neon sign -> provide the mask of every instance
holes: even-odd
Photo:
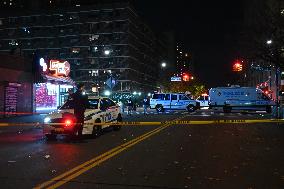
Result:
[[[46,72],[47,70],[47,65],[44,59],[42,58],[40,58],[39,63],[40,61],[40,66],[42,66],[43,72]]]
[[[53,75],[60,76],[68,76],[70,72],[70,65],[68,61],[64,61],[62,62],[58,60],[51,60],[49,61],[50,65],[49,70],[54,72]]]

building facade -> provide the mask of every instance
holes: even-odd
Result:
[[[190,53],[185,51],[185,50],[179,43],[176,47],[176,67],[177,71],[176,76],[181,77],[184,79],[182,80],[188,81],[194,79],[194,69],[193,58],[193,54]]]
[[[160,62],[167,56],[165,44],[158,40],[155,35],[147,25],[142,22],[131,6],[127,3],[83,6],[75,6],[63,9],[50,10],[46,13],[33,11],[33,13],[20,13],[16,16],[3,16],[0,19],[0,52],[10,52],[16,49],[20,51],[26,56],[30,57],[37,56],[45,58],[67,60],[71,66],[71,78],[77,82],[83,82],[88,83],[89,87],[96,91],[110,90],[123,92],[140,91],[152,91],[156,86],[157,78]]]
[[[12,116],[20,114],[32,114],[33,110],[33,82],[32,65],[32,61],[17,55],[0,54],[0,113],[0,117],[8,116]]]
[[[284,27],[284,2],[280,0],[266,0],[262,1],[252,0],[244,2],[244,14],[243,33],[244,39],[242,39],[243,43],[242,53],[246,60],[246,64],[247,68],[242,77],[246,79],[243,80],[244,85],[255,87],[264,88],[264,92],[268,89],[270,96],[274,99],[278,99],[279,90],[284,90],[284,78],[282,74],[284,66],[284,45],[283,41]]]

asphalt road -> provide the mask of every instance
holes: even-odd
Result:
[[[63,138],[53,142],[48,142],[43,138],[41,129],[34,129],[21,132],[0,133],[0,178],[1,188],[32,188],[38,186],[45,188],[87,188],[120,189],[159,188],[163,189],[174,188],[244,188],[248,189],[265,188],[284,188],[284,125],[273,123],[258,123],[256,124],[222,124],[200,125],[166,125],[162,127],[156,126],[125,126],[119,131],[108,131],[96,139],[87,138],[81,143],[66,142]],[[248,114],[235,113],[225,114],[208,110],[201,110],[190,114],[186,112],[172,112],[160,114],[152,113],[146,116],[139,114],[124,117],[126,121],[150,121],[189,120],[250,119],[261,119],[268,116],[260,113]]]

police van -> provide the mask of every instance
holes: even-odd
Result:
[[[260,89],[252,87],[250,87],[230,86],[232,87],[223,87],[211,88],[209,91],[209,104],[210,108],[218,109],[222,108],[225,113],[229,113],[233,110],[254,110],[252,111],[260,110],[264,110],[270,114],[272,110],[272,106],[276,105],[275,104],[275,102],[270,98]]]
[[[122,122],[122,116],[120,111],[120,107],[112,100],[106,97],[88,97],[89,105],[85,112],[85,116],[84,121],[83,130],[82,134],[90,134],[96,136],[100,135],[103,130],[104,129],[111,126],[107,123],[113,123]],[[44,123],[43,131],[48,140],[51,139],[55,139],[58,134],[70,135],[74,132],[75,122],[76,124],[76,119],[74,115],[74,109],[72,100],[68,100],[64,105],[57,110],[47,115],[44,119]],[[113,130],[119,130],[121,127],[121,125],[113,125]],[[96,125],[96,123],[106,123],[105,125],[103,124]]]
[[[153,94],[151,99],[150,100],[150,107],[151,109],[155,109],[159,112],[161,112],[165,110],[186,110],[190,112],[192,112],[200,108],[200,103],[195,100],[190,99],[188,96],[182,93],[156,93],[154,94]]]

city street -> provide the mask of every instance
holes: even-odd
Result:
[[[56,141],[49,142],[44,139],[41,128],[33,128],[26,130],[6,132],[0,133],[0,178],[1,188],[31,188],[35,187],[44,188],[98,188],[109,189],[116,188],[120,189],[129,188],[159,188],[163,189],[176,188],[243,188],[247,189],[266,188],[280,189],[284,187],[284,153],[283,149],[284,141],[284,126],[276,123],[260,123],[248,124],[239,124],[178,125],[146,126],[124,126],[118,131],[105,131],[103,135],[96,138],[86,136],[84,142],[67,142],[62,136]],[[234,112],[226,114],[211,110],[199,110],[192,113],[184,111],[173,111],[158,114],[153,110],[147,116],[140,112],[135,113],[131,116],[124,114],[124,121],[148,121],[195,120],[245,120],[266,119],[271,117],[264,113],[244,113]]]

